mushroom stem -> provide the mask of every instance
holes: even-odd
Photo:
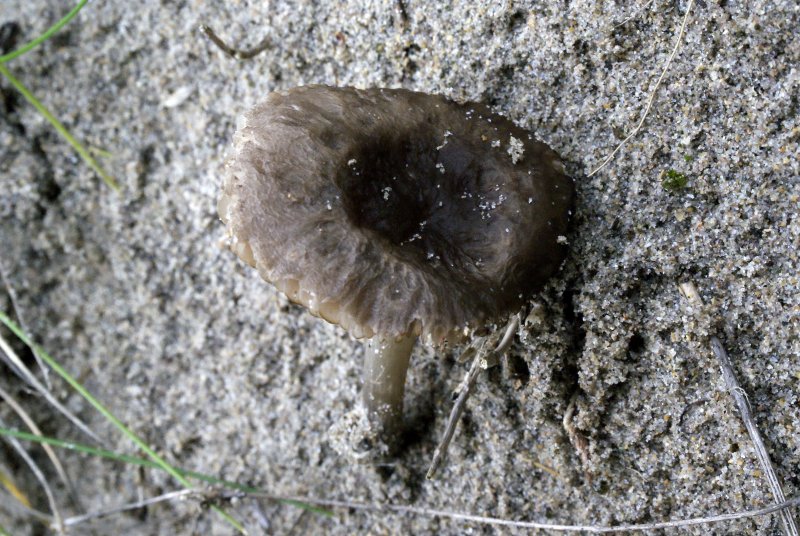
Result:
[[[379,434],[388,447],[392,447],[399,434],[402,424],[404,390],[407,370],[412,349],[417,337],[413,335],[407,335],[396,339],[385,340],[377,336],[369,341],[365,355],[363,397],[368,416],[371,423],[379,427]]]

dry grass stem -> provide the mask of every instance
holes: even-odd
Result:
[[[480,364],[482,357],[480,353],[476,353],[471,365],[460,387],[459,394],[449,416],[443,436],[436,448],[429,467],[426,474],[426,479],[431,480],[445,459],[449,446],[465,406],[466,401],[481,369]]]
[[[78,516],[71,517],[64,520],[64,526],[74,526],[87,521],[109,516],[128,511],[142,508],[162,502],[170,501],[183,498],[200,493],[196,490],[190,489],[184,489],[170,492],[154,497],[142,500],[101,511],[93,512]]]
[[[19,502],[14,495],[10,493],[4,488],[0,488],[0,509],[12,513],[16,515],[25,516],[41,521],[49,526],[53,525],[53,516]]]
[[[20,418],[31,431],[33,433],[40,436],[44,435],[30,416],[20,404],[6,391],[0,387],[0,396]],[[59,477],[69,491],[72,499],[79,506],[78,494],[77,494],[71,481],[51,446],[43,443],[42,442],[41,446],[52,463]]]
[[[23,316],[21,307],[19,305],[16,291],[10,283],[10,279],[8,276],[8,272],[2,258],[0,258],[0,276],[2,276],[3,282],[12,307],[22,328],[28,332],[31,332]],[[43,378],[45,384],[48,390],[52,390],[52,386],[49,375],[50,371],[36,351],[32,351],[33,354]]]
[[[625,24],[637,16],[646,9],[652,4],[654,0],[648,0],[645,4],[635,9],[629,16],[619,23],[615,24],[612,29],[615,29]]]
[[[595,534],[626,532],[638,532],[669,528],[684,527],[709,524],[762,516],[800,506],[800,497],[790,499],[782,503],[754,510],[679,520],[638,524],[628,524],[612,526],[554,524],[529,521],[519,521],[434,509],[401,505],[369,503],[318,499],[311,497],[288,497],[258,493],[247,493],[248,496],[283,501],[296,501],[328,508],[343,508],[355,510],[381,512],[393,512],[471,522],[484,525],[546,530],[561,532],[583,532]]]
[[[619,144],[606,158],[601,164],[586,176],[591,177],[605,167],[622,147],[639,132],[651,108],[656,95],[659,88],[680,46],[693,5],[693,0],[689,0],[687,6],[686,10],[675,44],[649,97],[644,111],[638,123],[631,133],[624,139]]]
[[[710,336],[710,344],[713,352],[719,363],[726,386],[736,404],[747,431],[754,444],[755,453],[760,465],[766,476],[772,494],[777,504],[785,502],[785,496],[779,479],[774,469],[765,445],[754,419],[745,393],[739,384],[730,359],[721,342],[716,336]],[[695,285],[691,282],[679,283],[679,289],[691,304],[698,307],[702,306],[703,302]],[[790,511],[783,509],[780,513],[785,535],[798,536],[798,527]]]
[[[486,339],[481,347],[480,351],[476,352],[471,365],[460,387],[458,396],[449,416],[443,437],[436,449],[425,478],[431,480],[446,457],[447,451],[468,398],[480,371],[489,367],[508,349],[519,326],[519,315],[514,315],[507,324],[501,341],[495,345],[491,344],[497,339],[491,336]]]
[[[54,407],[74,424],[83,432],[99,444],[103,443],[97,435],[82,421],[57,400],[53,394],[43,385],[21,360],[16,354],[8,342],[0,334],[0,355],[13,370],[25,381],[37,391]]]
[[[55,496],[50,485],[41,469],[15,438],[7,437],[5,438],[17,452],[32,472],[41,485],[47,497],[54,519],[54,526],[59,534],[65,534],[65,530],[62,516],[55,500]],[[0,427],[7,428],[4,421],[0,418]]]

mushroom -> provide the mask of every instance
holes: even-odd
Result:
[[[517,308],[557,270],[565,257],[565,240],[574,188],[557,154],[527,131],[478,103],[459,104],[440,96],[399,89],[365,89],[307,86],[273,93],[245,114],[235,137],[233,157],[228,161],[218,213],[229,229],[232,250],[286,296],[327,321],[341,325],[357,339],[369,339],[364,370],[363,400],[369,417],[389,447],[396,441],[402,422],[404,385],[411,351],[417,337],[437,346],[462,340],[470,331],[499,319]]]

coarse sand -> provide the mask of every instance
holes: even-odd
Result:
[[[598,525],[650,522],[745,510],[772,504],[773,498],[707,340],[716,333],[728,350],[787,497],[800,495],[800,219],[800,4],[795,0],[699,0],[692,6],[683,41],[657,92],[642,129],[597,173],[587,177],[636,125],[679,33],[687,1],[443,2],[380,0],[357,2],[107,2],[91,3],[51,40],[6,65],[82,142],[111,154],[97,158],[123,186],[119,194],[107,187],[5,79],[0,78],[0,260],[3,278],[0,309],[16,317],[30,334],[151,445],[176,465],[262,488],[272,493],[374,503],[387,502],[521,520]],[[312,84],[401,87],[485,103],[536,134],[562,155],[576,183],[577,197],[569,257],[560,273],[526,307],[526,318],[506,360],[480,377],[438,479],[423,478],[467,365],[456,362],[457,351],[415,350],[406,394],[407,446],[393,463],[376,467],[348,456],[344,437],[359,404],[362,346],[343,331],[291,304],[224,247],[224,231],[215,207],[237,117],[272,90]],[[337,509],[331,518],[286,504],[242,498],[224,507],[255,534],[520,534],[528,532],[408,514]],[[81,509],[74,505],[39,448],[23,443],[49,475],[64,515],[100,510],[180,488],[166,473],[58,450],[80,497]],[[231,526],[196,500],[188,498],[76,525],[71,534],[231,534]],[[0,0],[0,22],[19,24],[18,46],[38,35],[70,9],[70,2]],[[47,435],[91,443],[1,364],[0,386],[18,397]],[[101,436],[105,448],[133,454],[135,447],[51,373],[54,392]],[[779,516],[775,514],[658,534],[781,534]],[[42,511],[49,508],[40,486],[8,443],[1,443],[0,466]],[[272,46],[249,61],[230,59],[197,32],[202,22],[244,49],[269,37]],[[42,525],[2,505],[0,525],[15,535],[44,534]],[[694,280],[707,306],[693,310],[677,289],[681,281]],[[9,427],[24,428],[7,405],[0,405],[0,418]],[[13,501],[0,487],[0,504]]]

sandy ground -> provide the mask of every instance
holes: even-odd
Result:
[[[745,2],[705,0],[694,3],[683,44],[663,82],[641,132],[599,173],[586,177],[635,126],[675,41],[687,2],[575,2],[419,3],[379,0],[360,2],[93,2],[53,40],[7,65],[86,144],[112,152],[102,163],[124,185],[120,195],[107,188],[5,80],[0,81],[0,254],[5,279],[0,304],[124,421],[174,463],[283,494],[412,505],[515,519],[587,524],[646,522],[755,508],[773,500],[709,347],[708,334],[718,333],[728,349],[787,496],[800,494],[800,289],[798,282],[800,178],[800,70],[800,8],[795,0]],[[577,186],[576,222],[567,264],[541,295],[533,298],[507,364],[482,376],[452,446],[448,464],[435,482],[423,478],[466,365],[422,347],[414,355],[407,395],[409,435],[404,453],[390,466],[374,467],[340,455],[340,431],[358,402],[362,346],[345,333],[290,304],[220,244],[225,234],[214,209],[237,116],[275,89],[311,83],[409,88],[487,103],[546,141],[564,157]],[[278,503],[243,499],[228,508],[256,534],[523,534],[523,530],[491,528],[415,515],[342,511],[329,518]],[[165,474],[73,454],[62,454],[86,510],[98,510],[178,488]],[[183,500],[78,526],[75,534],[230,534],[231,528],[196,502]],[[0,21],[20,24],[19,45],[37,35],[68,9],[67,2],[0,0]],[[89,441],[31,393],[4,366],[0,384],[16,394],[50,436]],[[66,387],[54,380],[54,391],[101,435],[107,448],[133,453],[135,448]],[[274,46],[251,61],[233,61],[197,36],[198,24],[209,23],[225,38],[247,47],[268,36]],[[676,534],[779,534],[777,515],[676,532]],[[43,510],[48,504],[26,467],[4,443],[1,464]],[[41,526],[0,507],[0,523],[14,534],[43,534]],[[692,311],[675,285],[694,279],[708,307]],[[577,401],[571,423],[587,442],[582,457],[561,424],[571,399]],[[0,406],[3,422],[22,428],[7,406]],[[684,188],[664,186],[667,178],[687,179]],[[76,513],[61,489],[60,502],[66,513]]]

